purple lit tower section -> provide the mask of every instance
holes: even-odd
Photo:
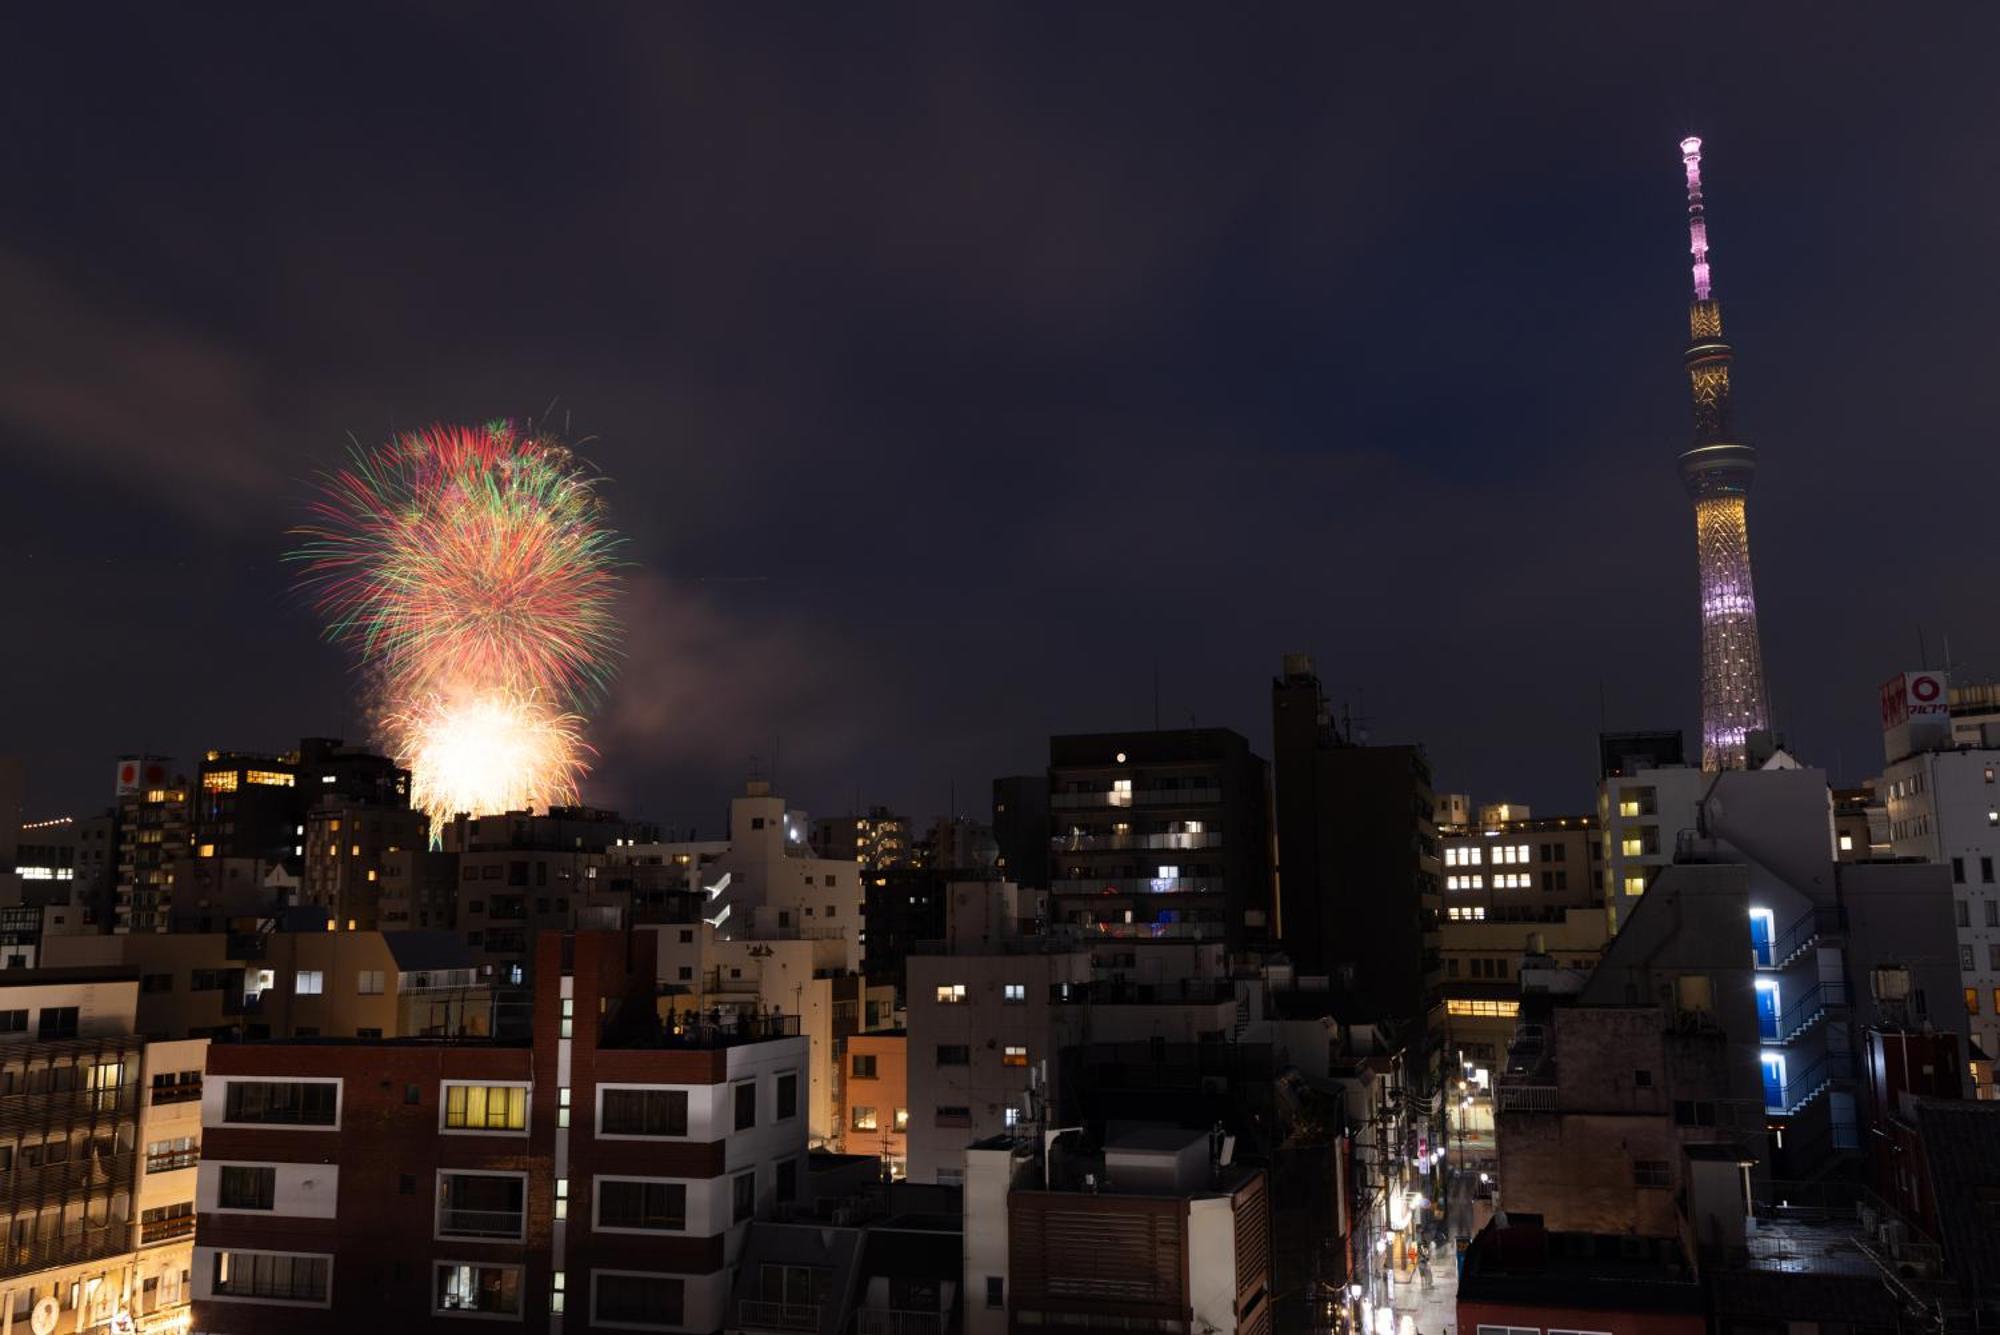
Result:
[[[1700,173],[1702,140],[1690,136],[1680,144],[1686,176],[1694,298],[1689,310],[1690,344],[1685,355],[1695,422],[1693,445],[1679,457],[1680,472],[1695,508],[1702,621],[1702,765],[1709,772],[1746,767],[1748,735],[1770,727],[1747,530],[1746,497],[1756,466],[1756,450],[1734,439],[1731,428],[1730,369],[1732,350],[1723,339],[1719,304],[1712,298],[1707,233]]]

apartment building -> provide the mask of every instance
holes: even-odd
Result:
[[[326,932],[322,931],[66,937],[52,940],[46,956],[51,964],[127,967],[140,976],[136,1032],[159,1038],[212,1037],[218,1039],[440,1037],[480,1037],[493,1032],[495,998],[491,972],[456,934],[442,931],[380,932]]]
[[[1271,1221],[1267,1179],[1263,1170],[1230,1163],[1226,1150],[1208,1132],[1142,1125],[1091,1146],[1072,1132],[1038,1154],[1035,1140],[1006,1136],[984,1139],[967,1151],[964,1295],[966,1335],[1117,1326],[1166,1332],[1266,1332],[1272,1328]]]
[[[196,1329],[221,1335],[346,1330],[358,1324],[396,1330],[461,1329],[464,1317],[484,1317],[571,1332],[723,1329],[734,1264],[749,1222],[799,1198],[805,1161],[805,1046],[793,1017],[661,1021],[651,944],[624,932],[545,933],[536,944],[531,1035],[523,1042],[298,1039],[213,1048],[203,1092],[198,1245],[192,1262]]]
[[[848,1154],[874,1154],[881,1160],[884,1178],[902,1178],[907,1175],[910,1110],[908,1067],[908,1034],[903,1029],[858,1034],[847,1041],[841,1149]]]
[[[1239,946],[1271,939],[1273,910],[1271,767],[1252,752],[1246,739],[1227,728],[1051,737],[1048,789],[1051,814],[1050,885],[1055,919],[1083,926],[1141,924],[1167,931],[1197,931]]]
[[[1979,1098],[2000,1097],[1990,1077],[1992,1059],[2000,1059],[2000,723],[1978,723],[1950,703],[1965,695],[1982,711],[1992,689],[1948,688],[1942,672],[1903,673],[1883,686],[1882,699],[1886,767],[1876,785],[1884,803],[1890,854],[1900,858],[1915,858],[1949,867],[1953,890],[1960,997],[1986,1080],[1977,1090]]]
[[[701,916],[725,938],[770,938],[792,929],[843,930],[851,957],[843,967],[858,972],[862,965],[864,902],[861,867],[852,859],[816,856],[808,840],[810,823],[805,813],[788,810],[766,781],[756,780],[731,802],[728,840],[664,842],[643,840],[610,849],[613,863],[678,867],[685,873],[687,888],[700,892],[704,905]]]
[[[393,884],[384,874],[401,852],[424,853],[428,847],[429,823],[426,814],[403,807],[327,798],[306,812],[298,830],[297,855],[302,859],[301,903],[323,909],[337,929],[375,931],[384,926],[383,900]],[[409,866],[408,860],[397,859],[396,865]]]
[[[0,1246],[0,1329],[85,1330],[103,1326],[152,1333],[186,1330],[193,1206],[192,1157],[200,1129],[188,1103],[200,1090],[205,1042],[148,1043],[133,1032],[139,979],[126,969],[12,969],[0,975],[0,1182],[4,1182],[4,1246]]]

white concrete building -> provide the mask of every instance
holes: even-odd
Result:
[[[608,850],[611,863],[671,865],[686,868],[689,886],[706,894],[705,920],[725,939],[771,938],[792,930],[815,929],[840,934],[847,943],[847,968],[859,971],[861,960],[864,891],[858,862],[814,856],[809,843],[810,824],[804,812],[788,811],[766,782],[752,780],[731,804],[730,837],[723,841],[623,844]]]
[[[1696,811],[1715,776],[1689,766],[1668,766],[1603,779],[1599,788],[1598,813],[1603,842],[1604,901],[1617,927],[1632,904],[1674,859],[1676,840],[1696,827]]]
[[[2000,734],[1988,714],[1968,715],[1951,705],[1940,716],[1935,705],[1980,688],[1947,689],[1942,673],[1904,673],[1883,688],[1886,768],[1876,786],[1886,806],[1891,854],[1950,866],[1963,1004],[1979,1054],[1980,1098],[2000,1097],[1992,1079],[1992,1059],[2000,1057]]]

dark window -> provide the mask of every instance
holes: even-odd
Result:
[[[333,1126],[336,1122],[338,1086],[330,1083],[301,1083],[231,1080],[226,1088],[224,1121],[232,1123]]]
[[[732,1222],[741,1222],[751,1219],[754,1215],[756,1203],[756,1183],[754,1170],[737,1175],[733,1180],[733,1199]]]
[[[859,1079],[877,1079],[877,1056],[873,1054],[855,1054],[852,1058],[852,1077]]]
[[[1633,1074],[1633,1081],[1635,1088],[1650,1088],[1652,1084],[1652,1074],[1650,1070],[1635,1070]]]
[[[991,1309],[998,1309],[1004,1307],[1004,1276],[987,1276],[985,1281],[986,1287],[986,1306]]]
[[[0,1010],[0,1033],[23,1033],[27,1031],[29,1011],[23,1009],[17,1010]]]
[[[171,992],[173,988],[173,975],[169,973],[145,974],[142,979],[142,991],[148,993]]]
[[[212,1293],[222,1296],[322,1302],[327,1301],[330,1258],[249,1252],[217,1251],[215,1255]]]
[[[274,1208],[276,1167],[224,1165],[220,1171],[217,1200],[219,1209],[270,1210]]]
[[[1983,883],[1993,883],[1995,879],[1994,866],[1994,858],[1990,856],[1984,856],[1980,858],[1981,879]]]
[[[795,1200],[797,1195],[797,1161],[793,1159],[784,1159],[776,1162],[774,1166],[774,1181],[775,1199],[780,1202],[790,1202]]]
[[[734,1097],[735,1129],[744,1130],[755,1126],[757,1117],[757,1090],[755,1080],[738,1083],[734,1088]]]
[[[439,1175],[437,1230],[442,1235],[461,1237],[519,1239],[525,1227],[525,1179],[516,1176],[448,1171]]]
[[[599,1178],[596,1184],[598,1203],[598,1222],[601,1227],[670,1231],[684,1230],[686,1226],[686,1186],[680,1183],[642,1182]]]
[[[501,868],[498,863],[484,865],[481,869],[481,879],[497,881],[501,876]]]
[[[72,1038],[78,1036],[79,1006],[63,1007],[45,1007],[40,1010],[38,1018],[38,1038],[44,1040]]]
[[[1951,860],[1952,878],[1954,884],[1963,884],[1965,880],[1964,869],[1964,858],[1954,856]]]
[[[684,1323],[684,1283],[682,1279],[666,1276],[614,1274],[599,1272],[594,1275],[595,1291],[592,1319],[601,1322],[626,1322],[638,1325],[678,1326]]]
[[[414,1195],[417,1189],[417,1177],[413,1174],[404,1173],[399,1175],[399,1194]]]
[[[776,1105],[775,1116],[778,1121],[796,1116],[797,1111],[799,1075],[795,1072],[786,1072],[778,1075],[776,1082]]]
[[[936,1049],[936,1064],[940,1066],[962,1066],[969,1065],[969,1056],[970,1050],[968,1045],[953,1045],[939,1044]]]
[[[602,1094],[602,1117],[599,1132],[603,1134],[647,1136],[685,1136],[688,1132],[688,1094],[681,1090],[639,1090],[605,1089]]]
[[[765,818],[761,817],[752,817],[751,822],[751,829],[756,830],[764,829],[765,824]]]
[[[956,1127],[969,1126],[971,1122],[970,1108],[966,1106],[944,1105],[936,1107],[935,1125],[943,1127]]]
[[[1447,977],[1457,977],[1459,974],[1459,960],[1455,957],[1446,959]]]
[[[1670,1186],[1669,1167],[1667,1161],[1649,1160],[1635,1160],[1634,1165],[1634,1177],[1635,1185],[1642,1187],[1664,1188]]]

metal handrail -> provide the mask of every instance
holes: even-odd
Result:
[[[802,1330],[818,1330],[822,1307],[817,1304],[790,1304],[760,1300],[744,1299],[738,1302],[738,1326],[748,1329],[791,1331]]]
[[[1794,1001],[1778,1019],[1776,1039],[1781,1042],[1791,1042],[1813,1017],[1823,1010],[1838,1006],[1842,1007],[1852,1004],[1849,986],[1844,980],[1828,979],[1818,982]]]
[[[524,1210],[500,1211],[441,1207],[438,1213],[438,1233],[443,1236],[517,1239],[523,1236],[526,1216]]]

